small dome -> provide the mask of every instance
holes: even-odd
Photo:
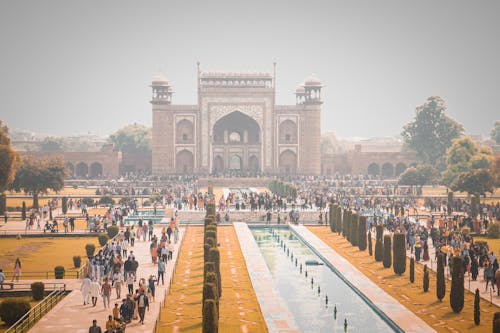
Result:
[[[322,83],[314,74],[307,78],[304,84],[306,86],[322,86]]]
[[[163,73],[160,72],[153,76],[152,80],[152,84],[155,85],[159,85],[168,86],[168,81],[166,77],[165,77]]]
[[[304,86],[300,85],[298,86],[297,87],[295,93],[298,94],[303,94],[305,93],[305,89]]]

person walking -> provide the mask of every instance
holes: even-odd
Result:
[[[110,307],[111,287],[111,286],[109,283],[108,278],[106,278],[105,277],[104,282],[101,288],[101,295],[102,293],[104,307],[105,309]]]
[[[128,272],[126,281],[128,289],[128,294],[132,295],[133,293],[133,289],[134,277],[132,273],[129,273]]]
[[[120,271],[118,269],[113,275],[113,285],[115,289],[116,293],[117,299],[120,299],[121,297],[122,280],[122,276]]]
[[[15,262],[14,269],[13,277],[11,282],[13,282],[16,278],[18,283],[21,273],[21,262],[19,258],[17,258]]]
[[[142,324],[144,324],[145,312],[146,308],[147,308],[149,312],[149,303],[148,298],[143,289],[139,289],[139,294],[136,299],[137,306],[140,322]]]
[[[92,302],[92,306],[95,307],[97,303],[98,297],[100,293],[101,289],[101,287],[98,281],[94,279],[91,283],[90,288],[90,294]]]
[[[83,305],[86,305],[88,302],[88,297],[90,292],[91,282],[91,281],[88,275],[86,275],[82,282],[81,288],[80,289],[82,294],[83,300]]]
[[[102,330],[100,326],[97,326],[97,319],[96,321],[94,318],[93,323],[91,327],[89,327],[89,333],[102,333]]]
[[[158,263],[158,276],[157,285],[159,285],[160,277],[162,281],[162,285],[164,285],[164,279],[165,267],[165,263],[161,258]]]

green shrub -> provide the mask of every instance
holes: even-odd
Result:
[[[358,242],[359,234],[358,230],[359,216],[358,214],[352,214],[351,220],[350,233],[350,239],[351,245],[356,246],[358,246]]]
[[[6,195],[3,193],[1,193],[0,196],[0,215],[4,215],[7,210],[6,199]]]
[[[328,212],[329,218],[329,223],[330,229],[333,233],[334,232],[336,231],[335,212],[335,206],[332,204],[330,204],[329,207],[329,214]]]
[[[213,247],[209,249],[208,261],[209,260],[210,262],[214,262],[214,264],[215,272],[217,276],[217,288],[219,293],[219,297],[223,296],[222,295],[221,275],[220,270],[220,253],[217,247]]]
[[[476,325],[479,325],[480,323],[480,296],[479,289],[476,288],[475,292],[474,305],[474,321]]]
[[[493,318],[493,333],[500,333],[500,312],[495,312]]]
[[[85,197],[81,199],[81,202],[88,206],[93,206],[94,204],[94,200],[92,198],[88,197]]]
[[[439,252],[437,260],[436,279],[436,295],[439,301],[443,301],[441,300],[445,297],[446,290],[444,271],[444,256],[441,252],[440,254]]]
[[[464,283],[463,262],[462,258],[458,257],[452,257],[452,278],[450,294],[450,303],[452,310],[456,313],[460,313],[464,306]]]
[[[68,198],[64,196],[63,198],[62,196],[62,213],[65,214],[67,213],[68,207]]]
[[[98,236],[98,240],[100,245],[103,246],[105,246],[107,243],[109,239],[108,235],[104,234],[102,234]]]
[[[81,266],[81,257],[79,256],[73,256],[73,263],[75,268],[80,268]]]
[[[102,205],[110,206],[108,205],[114,205],[115,203],[114,199],[110,196],[102,196],[99,200],[98,204]]]
[[[44,283],[42,282],[33,282],[31,285],[32,296],[34,300],[38,301],[44,298]]]
[[[111,239],[115,237],[119,232],[119,227],[115,225],[112,225],[107,227],[107,233],[109,238]]]
[[[65,268],[62,266],[56,266],[54,269],[55,280],[56,279],[64,279],[65,273]]]
[[[424,292],[428,292],[429,288],[429,273],[427,267],[427,265],[424,266],[423,281],[423,290]]]
[[[93,256],[95,252],[95,245],[90,243],[85,245],[85,247],[86,253],[88,258],[93,257]]]
[[[22,204],[21,217],[23,221],[25,221],[27,216],[26,214],[26,210],[27,210],[25,202],[23,200]]]
[[[384,254],[383,247],[383,226],[381,225],[377,225],[376,228],[376,235],[375,254],[375,260],[378,262],[383,261]]]
[[[415,277],[415,262],[414,258],[411,258],[410,261],[410,282],[413,283],[414,283]],[[396,263],[394,263],[394,266],[396,266]]]
[[[490,223],[488,227],[488,232],[487,230],[488,236],[488,238],[496,239],[500,238],[500,223]]]
[[[401,275],[405,272],[406,268],[406,252],[405,235],[401,233],[394,233],[393,256],[393,268],[396,275]]]
[[[343,212],[342,227],[342,236],[346,238],[347,237],[349,236],[349,230],[348,230],[350,223],[350,211],[346,209],[345,208]]]
[[[371,231],[368,231],[368,235],[367,237],[368,241],[368,245],[369,255],[372,256],[373,254],[372,244],[372,240]]]
[[[391,236],[389,235],[385,235],[384,238],[384,249],[383,264],[384,268],[390,268],[392,263],[392,259],[391,252],[392,248],[391,247]]]
[[[0,317],[9,327],[15,323],[25,314],[29,311],[31,307],[28,301],[11,298],[7,298],[0,303]]]
[[[202,329],[202,333],[218,333],[218,316],[216,300],[212,299],[206,299],[203,304]]]
[[[360,251],[365,251],[367,247],[367,243],[366,226],[366,217],[364,216],[360,216],[358,222],[358,246]]]

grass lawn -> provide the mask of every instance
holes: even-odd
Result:
[[[25,300],[29,302],[31,306],[32,309],[39,301],[35,301],[30,297],[26,297],[26,296],[24,297],[14,297],[17,299],[21,300]],[[0,319],[0,333],[2,333],[6,331],[9,327]],[[4,300],[8,298],[6,297],[4,298],[0,298],[0,303]],[[11,298],[10,296],[9,298]]]
[[[478,241],[487,242],[489,247],[490,251],[493,251],[497,258],[500,257],[500,239],[492,239],[485,237],[474,237],[474,241],[476,242]]]
[[[74,270],[72,257],[79,254],[82,258],[82,265],[86,257],[85,249],[85,245],[89,243],[96,244],[96,250],[99,246],[97,237],[80,237],[78,238],[23,238],[19,240],[12,238],[5,238],[0,241],[0,267],[5,271],[12,272],[15,260],[18,256],[21,260],[22,266],[21,279],[34,279],[37,277],[23,277],[23,273],[34,272],[43,272],[48,271],[53,272],[55,266],[61,265],[65,267],[66,271]],[[7,279],[11,279],[11,275],[7,274]]]
[[[358,247],[354,247],[345,239],[331,232],[326,227],[308,227],[312,232],[341,255],[362,272],[382,289],[423,320],[438,332],[492,332],[492,319],[495,312],[500,311],[499,307],[491,305],[482,298],[480,302],[481,318],[481,325],[475,326],[473,319],[473,311],[474,295],[466,290],[464,307],[461,313],[457,314],[453,312],[450,306],[450,291],[451,281],[446,280],[446,294],[441,303],[436,299],[436,276],[431,270],[430,275],[429,292],[424,293],[422,288],[423,274],[422,264],[415,264],[415,283],[409,283],[409,259],[407,259],[406,272],[401,276],[395,275],[392,267],[388,269],[383,268],[382,262],[375,262],[374,257],[369,255],[367,251],[359,251]]]

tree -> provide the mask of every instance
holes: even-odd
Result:
[[[41,152],[61,152],[65,150],[66,146],[63,140],[64,139],[53,137],[46,137],[40,144],[39,148]]]
[[[17,171],[12,186],[15,191],[22,191],[33,196],[33,208],[38,208],[38,198],[39,194],[46,194],[48,190],[59,191],[64,187],[65,167],[63,161],[58,158],[53,158],[55,159],[41,160],[25,159],[21,167]]]
[[[453,141],[452,145],[448,150],[446,154],[446,169],[443,173],[442,178],[443,184],[451,188],[453,183],[462,173],[466,173],[472,170],[490,169],[493,161],[492,152],[489,147],[480,147],[473,142],[469,137],[463,137]]]
[[[474,305],[474,321],[476,325],[479,325],[480,323],[480,296],[479,289],[476,288],[475,292]]]
[[[447,149],[451,146],[452,140],[460,136],[463,131],[463,126],[445,114],[446,108],[445,102],[441,97],[435,96],[430,96],[424,104],[416,108],[415,120],[409,123],[404,126],[402,134],[407,149],[416,151],[418,156],[424,163],[428,163],[434,166],[440,166],[444,164],[443,157]]]
[[[415,277],[415,261],[413,257],[410,260],[410,282],[413,283],[414,283]]]
[[[429,287],[429,273],[427,267],[427,265],[424,265],[423,283],[423,291],[426,292],[428,291]]]
[[[152,148],[152,133],[151,129],[139,124],[134,124],[126,126],[120,129],[113,134],[108,138],[108,142],[114,144],[114,150],[129,153],[138,153],[151,152]]]
[[[19,166],[20,160],[18,153],[12,148],[10,139],[8,135],[8,127],[0,119],[0,196],[2,196],[1,202],[4,202],[5,198],[4,192],[10,185],[14,179],[16,170]],[[2,204],[0,207],[0,214],[4,214],[6,207]]]
[[[479,170],[470,170],[466,172],[461,173],[450,186],[453,191],[459,191],[466,192],[472,195],[473,194],[485,195],[487,191],[491,193],[495,190],[495,181],[489,169],[481,169]]]
[[[496,143],[498,146],[500,143],[500,121],[496,121],[494,127],[491,132],[491,137]]]
[[[433,166],[427,164],[423,164],[416,167],[411,167],[406,170],[400,176],[398,183],[401,185],[412,186],[416,186],[420,188],[425,185],[432,184],[436,180],[438,172]]]
[[[456,256],[452,258],[452,278],[450,294],[450,303],[452,310],[456,313],[460,313],[464,306],[464,280],[463,263],[463,259]]]
[[[439,252],[437,260],[436,282],[436,294],[440,302],[444,298],[446,290],[445,282],[444,269],[444,256],[441,252],[440,254]]]

